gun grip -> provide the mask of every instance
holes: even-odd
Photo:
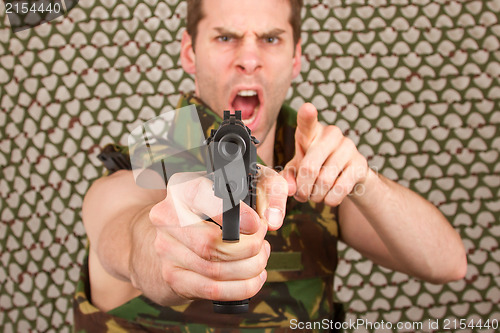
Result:
[[[226,202],[230,200],[224,200],[223,201],[224,210],[223,213],[222,238],[224,242],[238,242],[240,235],[240,205],[239,203],[233,206],[231,202]]]
[[[223,203],[224,207],[222,230],[222,238],[224,242],[238,242],[240,233],[239,229],[240,223],[240,205],[239,203],[233,206],[233,203],[228,200],[224,199]],[[222,314],[239,314],[249,312],[249,299],[238,301],[213,301],[214,312]]]

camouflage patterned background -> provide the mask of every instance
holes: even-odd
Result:
[[[306,101],[313,102],[328,120],[342,128],[358,145],[361,152],[385,175],[417,191],[439,207],[462,236],[469,255],[468,273],[464,280],[441,286],[432,285],[373,265],[353,250],[341,245],[341,261],[335,283],[338,300],[344,301],[350,319],[365,318],[373,322],[388,321],[423,322],[429,319],[500,319],[500,224],[500,0],[479,1],[411,0],[308,0],[303,15],[303,70],[288,98],[294,108]],[[80,1],[67,16],[29,30],[12,34],[3,4],[0,8],[0,329],[4,332],[70,332],[72,323],[71,298],[84,253],[85,237],[80,217],[82,199],[91,182],[103,172],[96,156],[99,147],[112,142],[126,143],[127,133],[139,123],[175,106],[181,92],[192,90],[193,82],[179,67],[179,49],[186,4],[177,0],[115,1]]]

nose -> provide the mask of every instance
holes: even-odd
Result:
[[[236,62],[236,66],[241,73],[245,74],[250,75],[255,73],[262,65],[258,44],[258,41],[249,38],[245,38],[242,42],[238,50],[237,55]]]

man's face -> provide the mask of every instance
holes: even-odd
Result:
[[[186,52],[181,52],[183,66],[186,71],[195,75],[196,94],[215,112],[222,116],[224,110],[241,110],[245,124],[252,130],[252,134],[263,142],[275,122],[292,80],[300,72],[300,41],[296,47],[293,41],[293,32],[289,19],[291,10],[289,0],[203,0],[204,18],[198,23],[198,32],[194,47],[195,53],[188,47]],[[183,39],[190,39],[186,34]],[[186,46],[186,40],[182,43]],[[192,59],[186,59],[186,55]]]

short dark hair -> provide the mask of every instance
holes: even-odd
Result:
[[[198,30],[198,25],[199,21],[203,19],[204,15],[202,8],[202,0],[187,0],[187,22],[186,26],[188,34],[191,36],[192,40],[193,48],[194,46]],[[289,21],[292,26],[293,32],[294,46],[298,43],[301,33],[301,10],[303,6],[303,0],[290,0],[291,8],[291,13]]]

